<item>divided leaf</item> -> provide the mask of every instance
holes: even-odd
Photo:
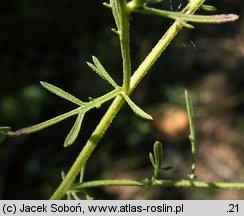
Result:
[[[72,128],[66,138],[64,143],[64,147],[67,147],[73,144],[77,137],[79,133],[81,126],[84,116],[84,112],[80,112],[78,115],[78,116]]]
[[[109,82],[114,88],[118,88],[119,87],[116,83],[108,73],[97,58],[94,56],[92,57],[94,64],[87,62],[87,65],[95,72],[101,77],[105,80]]]
[[[144,111],[139,107],[129,98],[127,94],[123,93],[122,94],[122,95],[128,104],[134,112],[136,114],[140,116],[145,119],[152,120],[153,120],[152,116],[151,116]]]
[[[64,99],[69,101],[80,106],[86,105],[84,104],[86,103],[82,101],[65,91],[49,83],[41,81],[42,82],[40,82],[43,87],[49,91]]]

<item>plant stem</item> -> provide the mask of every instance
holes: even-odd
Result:
[[[185,187],[198,188],[219,189],[244,189],[244,183],[236,183],[216,182],[204,182],[200,181],[182,180],[178,181],[168,180],[156,180],[152,181],[146,180],[97,180],[99,181],[94,181],[84,182],[80,184],[75,185],[73,189],[89,188],[94,187],[115,186],[142,186],[149,187],[147,186],[162,187],[180,187],[187,188]]]
[[[121,9],[121,27],[119,37],[120,35],[120,41],[121,51],[123,63],[123,88],[126,93],[127,93],[130,85],[131,73],[131,60],[130,56],[129,39],[129,24],[127,8],[126,1],[124,0],[119,0],[119,2]]]
[[[96,128],[78,156],[74,163],[67,174],[66,174],[65,178],[61,183],[60,185],[51,197],[50,199],[60,199],[64,196],[66,191],[70,189],[76,177],[79,173],[81,168],[86,162],[94,150],[98,143],[101,139],[114,118],[122,106],[124,101],[122,96],[117,96],[105,114]]]
[[[189,177],[191,180],[197,177],[195,176],[196,164],[196,150],[197,140],[195,130],[195,120],[194,115],[192,102],[187,90],[185,90],[185,98],[187,111],[189,123],[190,131],[189,139],[191,143],[191,151],[192,155],[191,164],[191,173],[189,176]]]
[[[66,191],[70,189],[76,177],[79,173],[81,168],[86,162],[103,136],[109,126],[116,115],[118,113],[124,102],[124,100],[121,96],[117,96],[96,128],[78,156],[76,160],[66,175],[64,179],[51,197],[50,199],[62,199],[65,195]],[[151,67],[157,59],[166,48],[183,26],[181,22],[175,21],[172,25],[159,41],[153,49],[139,67],[131,78],[130,86],[128,94],[132,93],[132,92],[146,74]],[[185,13],[190,14],[194,13],[204,2],[204,0],[196,0],[189,3],[184,10]]]

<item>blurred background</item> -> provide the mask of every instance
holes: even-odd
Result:
[[[235,13],[241,16],[236,23],[217,25],[195,24],[195,30],[183,29],[153,67],[132,96],[133,100],[154,117],[154,121],[150,122],[140,119],[127,106],[123,107],[89,161],[85,178],[86,180],[109,179],[142,179],[151,177],[152,170],[148,156],[156,140],[162,141],[164,149],[164,166],[173,166],[173,170],[162,172],[161,179],[185,179],[190,171],[191,154],[189,141],[187,137],[189,131],[184,99],[184,88],[190,91],[194,105],[199,143],[197,151],[197,180],[206,181],[244,182],[244,91],[243,87],[244,81],[244,21],[243,17],[244,5],[241,0],[208,1],[207,4],[214,4],[218,9],[217,13]],[[39,81],[45,81],[60,87],[85,101],[90,97],[97,97],[111,90],[111,87],[88,68],[85,61],[91,61],[91,55],[97,56],[116,81],[121,84],[122,80],[121,72],[122,68],[120,52],[117,36],[109,30],[115,26],[110,10],[102,6],[102,1],[70,0],[49,1],[45,0],[16,0],[12,1],[2,0],[0,10],[0,126],[10,125],[14,130],[43,121],[74,108],[73,104],[65,101],[48,92],[40,86]],[[61,171],[67,171],[73,162],[108,107],[109,102],[99,109],[93,110],[86,114],[79,137],[73,146],[63,149],[63,142],[76,118],[71,118],[45,130],[31,135],[7,139],[0,143],[0,199],[47,199],[61,181]],[[109,187],[89,190],[90,195],[97,199],[244,199],[243,191],[160,188]],[[162,18],[134,14],[131,18],[131,53],[134,71],[172,22]],[[159,8],[178,10],[186,4],[186,0],[165,0],[155,6]]]

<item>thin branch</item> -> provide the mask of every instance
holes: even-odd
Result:
[[[244,183],[238,183],[216,182],[204,182],[200,181],[184,180],[177,181],[169,180],[157,180],[151,181],[147,179],[145,180],[101,180],[84,182],[80,184],[75,184],[73,189],[75,190],[87,188],[101,187],[110,186],[135,186],[146,187],[150,186],[157,187],[170,187],[185,188],[189,187],[194,188],[204,189],[202,188],[213,189],[244,189]]]

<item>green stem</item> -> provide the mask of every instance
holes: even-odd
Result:
[[[96,128],[78,156],[76,160],[66,175],[64,180],[62,181],[60,185],[51,197],[50,199],[60,199],[64,196],[66,191],[70,189],[76,177],[79,173],[81,168],[86,162],[94,150],[98,143],[101,139],[114,118],[122,106],[124,101],[122,97],[121,96],[117,96],[105,114]]]
[[[124,100],[121,96],[117,96],[96,128],[78,156],[76,160],[65,177],[65,178],[61,183],[50,199],[60,199],[64,197],[66,192],[70,189],[76,177],[79,173],[81,168],[86,162],[92,153],[114,118],[119,111],[123,104]],[[163,36],[156,45],[139,67],[131,78],[130,87],[128,93],[131,93],[139,83],[141,79],[145,76],[148,71],[157,59],[166,48],[183,26],[179,21],[175,21],[169,29]],[[204,0],[198,0],[191,3],[186,6],[185,11],[188,14],[194,13],[199,7],[203,4]]]
[[[192,102],[187,90],[185,90],[185,98],[187,111],[189,123],[190,132],[189,139],[191,143],[191,151],[192,155],[191,168],[191,173],[189,176],[190,179],[192,179],[196,178],[195,174],[196,166],[196,150],[197,140],[195,130],[195,120],[194,115]]]
[[[130,85],[131,71],[131,60],[130,56],[129,39],[129,24],[127,8],[126,1],[124,0],[120,0],[119,2],[121,9],[121,27],[119,37],[120,35],[120,41],[121,51],[123,63],[123,87],[125,92],[127,93]]]
[[[98,187],[111,186],[142,186],[149,187],[147,186],[162,187],[180,187],[187,188],[185,187],[198,188],[219,189],[244,189],[244,183],[237,183],[217,182],[204,182],[200,181],[182,180],[178,181],[168,180],[156,180],[152,181],[146,180],[97,180],[99,181],[94,181],[84,182],[81,184],[76,184],[73,189],[77,190],[78,189]]]

